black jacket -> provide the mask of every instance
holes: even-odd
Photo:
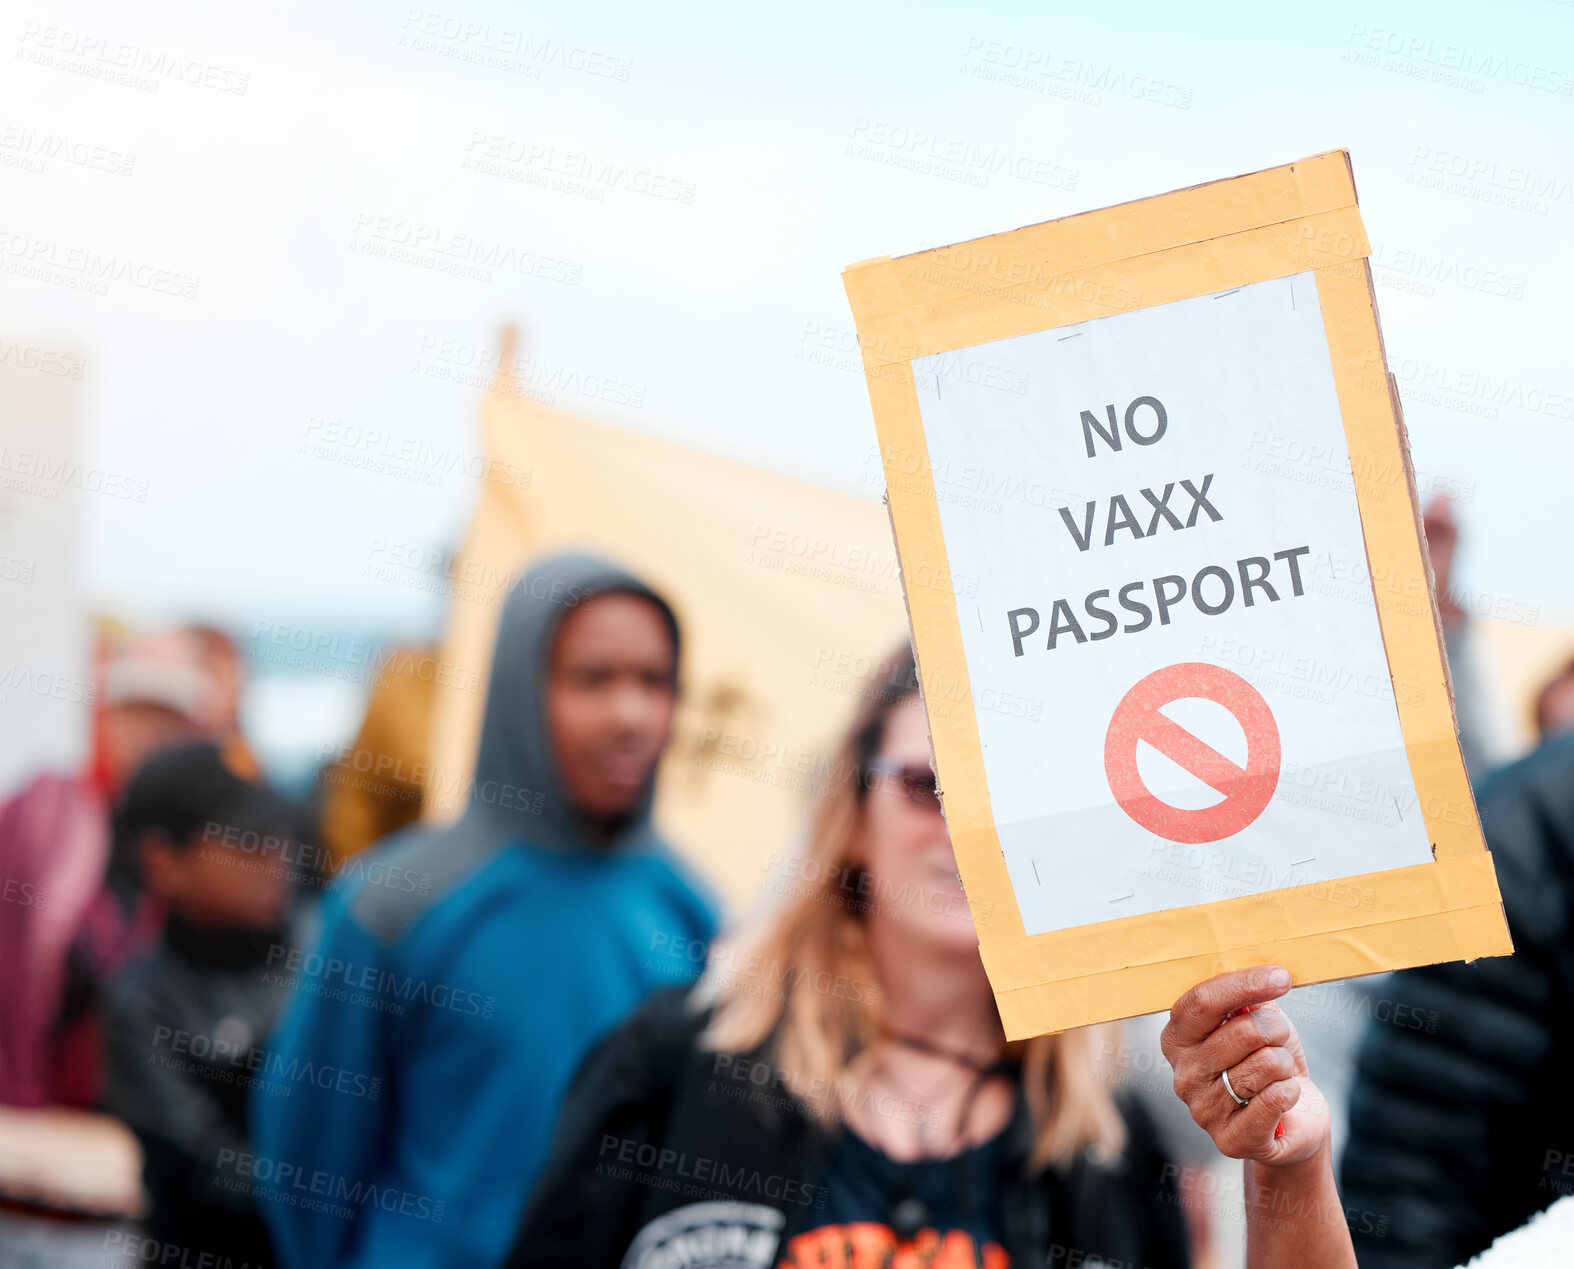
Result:
[[[680,1265],[759,1269],[772,1265],[795,1232],[811,1227],[831,1139],[784,1085],[765,1048],[740,1057],[701,1050],[695,1042],[707,1018],[689,1008],[684,994],[669,990],[653,996],[591,1053],[566,1100],[549,1163],[529,1205],[509,1265],[596,1267]],[[1141,1111],[1125,1105],[1129,1141],[1122,1159],[1107,1164],[1086,1156],[1030,1179],[1025,1169],[1032,1127],[1019,1094],[999,1194],[997,1229],[1013,1266],[1035,1268],[1105,1262],[1137,1269],[1185,1269],[1186,1239],[1174,1178]]]
[[[176,1263],[181,1249],[194,1265],[204,1253],[222,1262],[262,1269],[271,1263],[270,1244],[237,1161],[250,1152],[243,1124],[247,1088],[269,1075],[264,1044],[280,1010],[284,989],[266,969],[266,950],[281,934],[203,933],[173,917],[153,950],[117,983],[109,1014],[106,1041],[106,1108],[127,1122],[143,1145],[145,1182],[152,1202],[147,1232]]]
[[[1558,1197],[1574,1192],[1574,756],[1573,737],[1553,742],[1489,780],[1479,794],[1480,817],[1493,858],[1515,949],[1514,956],[1401,971],[1377,989],[1390,1007],[1376,1010],[1360,1052],[1357,1080],[1350,1104],[1351,1131],[1342,1166],[1343,1192],[1362,1269],[1415,1269],[1457,1265]]]

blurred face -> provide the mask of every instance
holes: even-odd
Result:
[[[935,949],[976,956],[978,942],[938,799],[929,793],[930,755],[927,723],[919,698],[914,694],[897,706],[887,718],[882,744],[866,794],[862,861],[871,881],[869,921],[885,923],[883,938],[917,941]]]
[[[150,888],[166,900],[171,908],[193,924],[204,928],[265,930],[276,926],[284,916],[289,894],[289,879],[283,867],[259,865],[256,857],[217,840],[200,840],[180,850],[159,834],[149,834],[142,843],[143,866]]]
[[[104,755],[114,792],[120,790],[135,770],[154,752],[171,744],[199,736],[199,728],[185,716],[157,704],[128,703],[107,709],[103,716]]]
[[[213,718],[215,729],[221,736],[238,730],[240,699],[242,688],[243,670],[239,653],[233,642],[218,631],[198,631],[202,668],[214,685]]]
[[[571,610],[559,627],[551,652],[547,696],[548,724],[558,766],[570,796],[581,809],[596,819],[610,820],[631,811],[671,735],[676,699],[676,652],[666,619],[654,604],[632,595],[602,595]]]
[[[1567,672],[1546,687],[1537,703],[1543,737],[1549,737],[1574,731],[1574,672]]]

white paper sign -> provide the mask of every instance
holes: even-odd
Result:
[[[1432,860],[1396,710],[1392,683],[1380,633],[1315,280],[1307,273],[913,361],[923,422],[957,603],[995,822],[1027,935],[1322,881],[1331,900],[1359,910],[1371,894],[1337,880]]]

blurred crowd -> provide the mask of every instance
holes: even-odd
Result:
[[[681,677],[682,631],[663,596],[606,561],[569,555],[531,565],[561,586],[512,589],[499,626],[468,808],[448,825],[421,819],[430,684],[390,667],[373,690],[360,734],[300,802],[271,791],[240,724],[245,660],[224,631],[200,626],[105,637],[96,655],[92,752],[79,772],[39,772],[0,802],[1,1109],[97,1111],[128,1125],[140,1146],[142,1195],[108,1242],[129,1261],[221,1266],[600,1264],[949,1264],[1219,1263],[1210,1197],[1190,1185],[1168,1098],[1099,1065],[1121,1046],[1104,1030],[991,1047],[993,1001],[957,957],[971,930],[944,832],[910,654],[883,659],[834,769],[846,777],[815,801],[790,901],[724,928],[711,890],[653,828],[651,799]],[[1371,1014],[1351,1070],[1321,1073],[1343,1143],[1339,1206],[1364,1266],[1452,1266],[1574,1187],[1574,662],[1548,681],[1536,702],[1537,750],[1504,770],[1487,769],[1467,615],[1449,599],[1456,530],[1444,503],[1426,515],[1464,748],[1517,950],[1512,958],[1401,971],[1380,987],[1404,1020]],[[878,883],[907,884],[939,901],[883,917]],[[1053,1178],[1053,1206],[1009,1182],[1002,1163]],[[861,1195],[898,1196],[872,1225]],[[903,1260],[924,1229],[951,1233]],[[834,1119],[855,1130],[839,1139],[819,1130]],[[696,1194],[727,1201],[696,1216]]]

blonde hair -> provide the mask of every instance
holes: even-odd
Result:
[[[897,706],[919,691],[912,653],[906,650],[882,665],[830,772],[788,902],[752,936],[735,935],[714,949],[695,1001],[715,1008],[700,1045],[724,1053],[746,1054],[771,1041],[771,1060],[790,1077],[789,1087],[824,1125],[840,1122],[842,1100],[857,1091],[878,1042],[890,1033],[866,936],[867,883],[853,857],[862,828],[866,768],[882,743],[886,721]],[[1034,1170],[1067,1162],[1088,1148],[1113,1159],[1124,1145],[1124,1122],[1116,1106],[1111,1085],[1097,1076],[1093,1049],[1104,1028],[1085,1028],[1008,1045],[1007,1055],[1021,1060],[1023,1090],[1035,1130],[1030,1165]]]

